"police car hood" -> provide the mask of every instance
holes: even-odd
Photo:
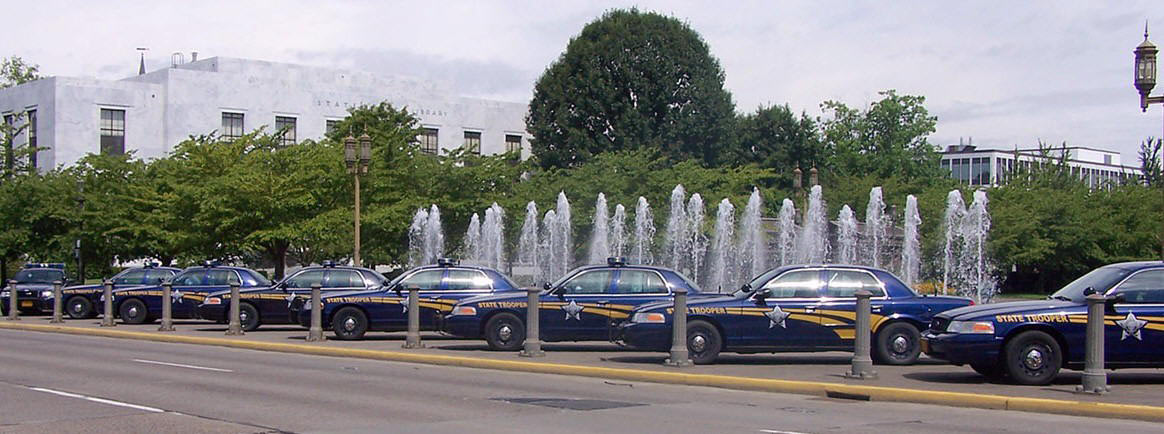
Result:
[[[962,307],[949,310],[937,315],[955,320],[966,320],[1003,314],[1009,314],[1026,312],[1079,306],[1079,304],[1070,301],[1052,300],[1038,300],[1036,301],[1022,301],[986,304]]]
[[[689,297],[687,303],[688,307],[694,306],[728,302],[738,299],[739,297],[722,294],[701,294],[695,297]],[[671,307],[673,304],[673,299],[668,299],[642,304],[634,310],[641,311]]]

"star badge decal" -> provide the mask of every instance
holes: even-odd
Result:
[[[580,321],[580,314],[584,309],[584,307],[577,304],[572,299],[569,304],[562,306],[562,308],[565,312],[565,319],[568,320],[572,318]]]
[[[1142,341],[1141,333],[1141,329],[1145,327],[1148,323],[1148,321],[1140,320],[1135,317],[1134,313],[1129,313],[1125,319],[1114,322],[1122,328],[1121,341],[1133,336],[1136,340]]]
[[[782,311],[779,306],[775,306],[771,311],[763,313],[770,321],[769,328],[773,328],[778,325],[785,329],[787,328],[786,319],[792,314],[787,312]]]
[[[174,302],[182,302],[182,296],[183,296],[180,290],[174,290],[171,294],[171,296]]]

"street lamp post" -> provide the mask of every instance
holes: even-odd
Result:
[[[357,139],[350,135],[344,139],[344,157],[348,172],[354,176],[354,245],[353,262],[355,266],[361,266],[360,249],[360,211],[361,207],[360,198],[360,175],[367,173],[368,167],[371,160],[371,137],[365,132],[359,137],[358,142],[359,147],[357,156]]]
[[[1151,96],[1150,93],[1156,84],[1157,64],[1156,58],[1158,51],[1157,47],[1148,40],[1148,31],[1147,24],[1145,24],[1144,41],[1135,48],[1134,85],[1140,95],[1140,107],[1145,113],[1150,104],[1164,104],[1164,96]],[[1162,219],[1161,246],[1161,259],[1164,259],[1164,219]],[[1158,185],[1161,190],[1164,195],[1164,185]],[[1159,184],[1162,180],[1154,180]]]

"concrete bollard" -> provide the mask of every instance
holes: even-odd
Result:
[[[16,287],[17,282],[14,280],[8,280],[9,299],[9,303],[7,320],[12,321],[20,320],[19,314],[18,301],[19,296]]]
[[[1106,298],[1102,294],[1094,293],[1086,297],[1088,309],[1086,329],[1085,369],[1082,375],[1082,385],[1076,388],[1076,393],[1097,394],[1105,394],[1111,390],[1107,383],[1107,375],[1105,369],[1105,362],[1104,323]]]
[[[174,331],[172,315],[172,283],[167,280],[162,283],[163,292],[162,303],[162,315],[161,324],[158,331],[165,332]]]
[[[323,336],[322,325],[322,313],[321,288],[321,284],[313,284],[311,287],[311,321],[309,329],[309,334],[306,339],[307,342],[320,342],[325,340]]]
[[[230,285],[230,298],[229,319],[228,328],[225,335],[231,336],[244,335],[241,324],[240,313],[240,286],[238,282],[232,282]]]
[[[407,303],[408,308],[407,317],[408,322],[407,327],[406,340],[402,348],[409,349],[423,348],[419,331],[419,309],[419,288],[414,287],[409,289],[409,293]]]
[[[846,378],[855,379],[877,379],[877,373],[873,369],[871,354],[871,304],[870,300],[872,293],[865,290],[859,290],[855,294],[857,300],[856,305],[856,315],[854,352],[851,363],[851,371],[844,374]]]
[[[113,281],[106,279],[103,283],[104,288],[103,293],[104,306],[103,313],[103,318],[100,327],[114,327],[113,298],[112,292],[113,288]]]
[[[672,346],[670,350],[669,358],[664,363],[665,365],[678,367],[689,366],[692,362],[689,357],[689,353],[687,345],[687,290],[684,288],[675,288],[672,321]]]
[[[63,304],[61,299],[63,282],[59,280],[53,282],[53,314],[50,323],[63,323],[62,312],[62,306]]]
[[[540,296],[541,290],[535,287],[527,289],[527,304],[526,335],[523,344],[523,349],[519,352],[519,356],[526,357],[542,357],[546,355],[541,348],[540,331]]]

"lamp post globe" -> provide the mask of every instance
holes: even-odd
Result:
[[[366,131],[359,137],[360,150],[359,157],[359,162],[362,173],[366,173],[371,160],[371,151],[372,141],[370,136],[369,136]]]
[[[1146,111],[1149,104],[1149,95],[1156,83],[1156,69],[1157,63],[1156,58],[1158,51],[1157,47],[1148,40],[1148,35],[1147,26],[1145,26],[1144,41],[1135,48],[1134,84],[1140,95],[1142,111]]]
[[[355,166],[357,160],[356,151],[356,139],[350,135],[344,139],[344,159],[348,169],[352,170]]]

